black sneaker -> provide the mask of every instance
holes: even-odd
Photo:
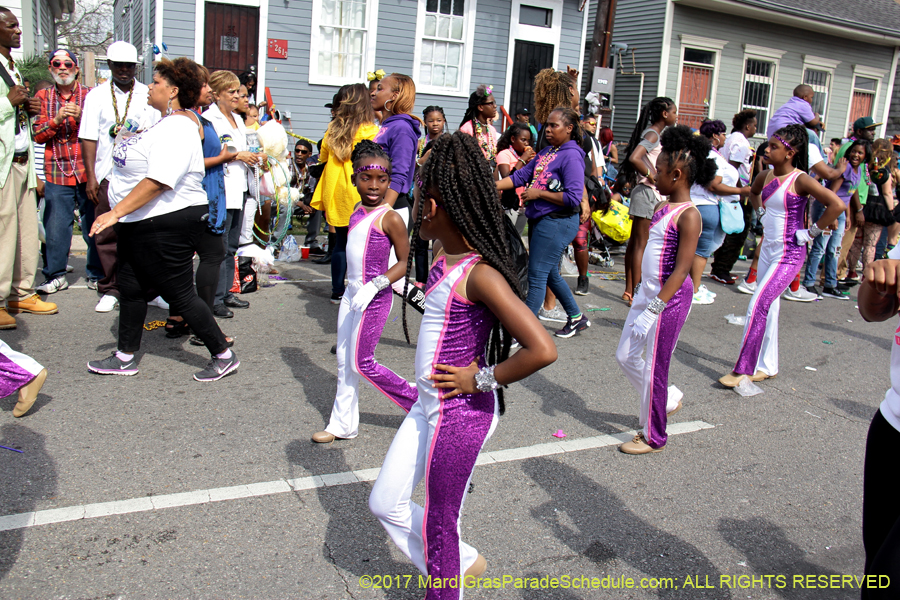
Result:
[[[341,303],[342,299],[342,295],[333,293],[331,296],[330,301],[333,304],[338,305]]]
[[[225,359],[212,357],[206,368],[192,377],[197,381],[204,382],[216,381],[236,371],[240,365],[240,361],[237,359],[236,355],[232,350],[231,357]]]
[[[577,285],[576,289],[575,294],[583,296],[588,294],[589,290],[589,281],[587,276],[579,276],[577,280]]]
[[[843,283],[838,282],[835,289],[839,292],[845,295],[849,295],[850,290],[850,286],[842,284]]]
[[[569,338],[581,331],[588,328],[591,324],[586,315],[582,314],[580,318],[574,321],[570,317],[565,326],[556,332],[555,335],[562,338]]]
[[[843,294],[838,290],[834,288],[824,287],[821,293],[822,296],[845,301],[850,299],[848,296]]]
[[[139,371],[137,367],[137,361],[133,355],[130,361],[122,361],[114,352],[111,356],[99,361],[91,361],[86,365],[91,372],[103,375],[122,375],[129,376],[136,375]]]

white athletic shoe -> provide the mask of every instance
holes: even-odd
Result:
[[[68,265],[68,263],[66,267],[66,271],[67,273],[71,273],[74,271],[74,267],[72,265]]]
[[[110,312],[116,308],[119,304],[119,300],[115,297],[111,295],[107,294],[102,296],[95,308],[95,312],[105,313]]]
[[[569,317],[558,303],[552,310],[548,311],[541,306],[538,313],[538,318],[543,321],[567,323]]]
[[[53,279],[48,280],[35,288],[36,291],[42,294],[48,295],[59,291],[67,289],[69,285],[64,275],[61,275]]]
[[[707,294],[703,294],[703,290],[698,290],[698,292],[693,294],[692,304],[701,305],[709,305],[714,303],[714,299]]]
[[[701,284],[698,289],[698,292],[701,292],[708,296],[712,298],[714,298],[718,295],[715,293],[710,291],[705,285]]]
[[[750,295],[754,294],[757,286],[757,282],[747,283],[746,279],[742,279],[737,285],[737,289],[741,292]]]
[[[820,297],[815,293],[809,292],[805,287],[801,285],[796,292],[791,291],[789,287],[785,292],[782,297],[786,300],[801,302],[812,302],[818,299]]]
[[[157,297],[146,304],[149,306],[154,306],[159,308],[163,310],[169,310],[169,304],[164,301],[159,295]]]

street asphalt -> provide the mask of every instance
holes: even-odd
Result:
[[[372,482],[361,473],[380,467],[403,412],[368,385],[362,385],[360,437],[327,445],[312,444],[309,436],[326,425],[336,389],[335,330],[337,307],[329,303],[329,266],[275,263],[285,280],[245,296],[251,307],[219,322],[242,362],[237,374],[205,385],[190,378],[209,361],[204,348],[166,338],[162,329],[145,332],[137,377],[97,376],[85,364],[114,350],[118,313],[96,314],[97,293],[83,287],[84,255],[75,251],[69,289],[51,296],[61,310],[54,316],[21,315],[17,330],[0,332],[0,338],[44,364],[50,373],[33,411],[18,420],[12,416],[15,396],[0,400],[0,445],[23,451],[0,450],[0,574],[0,598],[194,598],[403,599],[424,597],[416,568],[396,548],[366,506]],[[614,353],[628,309],[619,298],[625,283],[592,277],[590,294],[579,301],[592,320],[592,327],[572,339],[558,341],[559,361],[507,390],[507,411],[483,452],[500,459],[477,467],[461,523],[462,537],[488,559],[485,585],[502,585],[502,589],[466,589],[465,598],[625,598],[842,599],[860,596],[851,576],[862,577],[861,506],[864,447],[869,422],[889,386],[889,355],[896,322],[864,323],[856,308],[854,288],[850,301],[825,300],[807,304],[781,302],[780,373],[759,385],[764,393],[746,399],[716,383],[735,361],[743,328],[726,323],[725,314],[744,315],[750,297],[707,279],[715,304],[694,307],[679,339],[669,377],[684,393],[684,407],[669,424],[685,423],[687,432],[671,436],[664,452],[630,457],[591,439],[637,429],[639,400],[614,361]],[[375,356],[381,363],[412,379],[414,348],[405,342],[397,299]],[[219,488],[267,482],[273,491],[209,502]],[[134,508],[102,517],[102,503],[119,501]],[[175,502],[167,495],[199,491],[205,501]],[[68,508],[88,518],[57,519],[48,510]],[[544,445],[520,452],[499,452],[559,442],[571,443],[565,453]],[[406,313],[414,343],[420,317],[412,308]],[[165,320],[166,312],[150,307],[146,321]],[[294,480],[318,483],[290,487]]]

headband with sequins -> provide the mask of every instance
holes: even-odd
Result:
[[[353,174],[358,174],[366,171],[375,170],[383,172],[388,175],[390,174],[387,168],[381,165],[375,164],[368,164],[360,167],[355,170]]]
[[[783,138],[777,134],[773,134],[773,137],[777,139],[778,141],[784,145],[786,149],[790,151],[793,150],[792,146]]]

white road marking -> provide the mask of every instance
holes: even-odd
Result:
[[[0,531],[12,530],[56,523],[124,514],[146,512],[181,506],[191,506],[250,497],[258,497],[305,490],[373,481],[377,478],[380,468],[360,470],[249,484],[83,505],[0,516]],[[525,447],[483,452],[479,456],[476,465],[485,465],[606,447],[629,441],[637,431],[621,433],[537,444]],[[668,427],[668,435],[679,435],[716,427],[703,421],[693,421],[673,424]]]

